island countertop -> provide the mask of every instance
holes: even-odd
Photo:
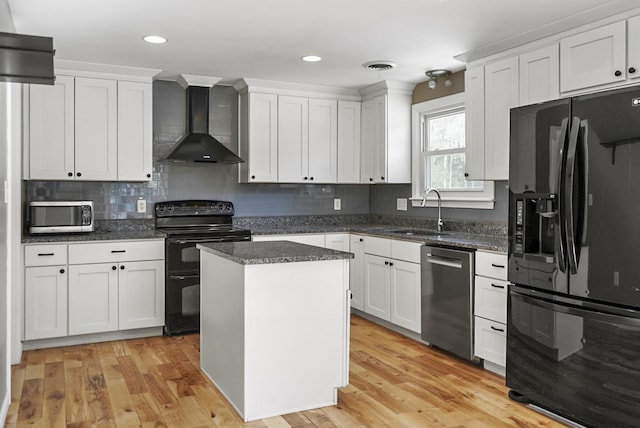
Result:
[[[239,264],[247,265],[254,264],[266,264],[332,260],[348,259],[354,257],[352,253],[329,249],[287,241],[278,241],[256,242],[242,241],[240,242],[228,242],[206,243],[198,244],[197,248],[201,250],[224,258]]]

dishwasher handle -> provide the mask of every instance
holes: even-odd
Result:
[[[441,265],[455,268],[462,269],[463,265],[463,261],[461,259],[452,257],[438,256],[433,255],[430,253],[426,253],[426,262],[429,263]]]

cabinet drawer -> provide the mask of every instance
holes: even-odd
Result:
[[[477,275],[481,275],[487,277],[495,278],[507,281],[507,256],[506,254],[477,251],[476,254],[476,262],[475,271]]]
[[[391,240],[386,238],[381,238],[369,236],[364,237],[364,243],[365,253],[369,254],[376,255],[383,257],[391,257]]]
[[[69,244],[69,264],[78,264],[129,261],[142,260],[153,260],[164,259],[164,240],[150,240],[146,241],[106,241],[91,243],[77,243]]]
[[[398,240],[391,240],[391,253],[390,257],[398,260],[402,260],[415,263],[420,263],[420,248],[422,244],[414,242],[410,242]]]
[[[507,282],[500,280],[478,276],[475,276],[475,299],[474,314],[485,318],[505,324],[506,320],[507,294]]]
[[[42,266],[65,265],[67,264],[67,244],[52,244],[50,245],[25,245],[24,249],[25,253],[25,266]]]
[[[474,332],[475,344],[475,355],[479,357],[494,363],[503,367],[506,365],[506,325],[490,321],[477,316],[474,318],[475,324]]]

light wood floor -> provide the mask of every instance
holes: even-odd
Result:
[[[177,337],[158,337],[24,352],[21,364],[12,367],[12,402],[5,426],[75,427],[106,426],[129,427],[227,427],[244,426],[233,409],[199,371],[199,335]],[[507,389],[502,378],[429,348],[361,318],[352,316],[350,386],[340,389],[338,405],[249,423],[246,427],[488,427],[560,427],[560,425],[507,398]]]

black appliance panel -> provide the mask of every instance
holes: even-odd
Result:
[[[165,328],[168,334],[183,334],[199,331],[200,301],[200,274],[193,275],[167,275],[166,281]]]
[[[506,384],[535,404],[590,427],[637,427],[640,413],[638,385],[640,385],[640,314],[636,311],[624,311],[624,315],[618,313],[586,308],[580,301],[567,299],[563,302],[553,301],[558,298],[553,295],[512,286],[508,299]]]

